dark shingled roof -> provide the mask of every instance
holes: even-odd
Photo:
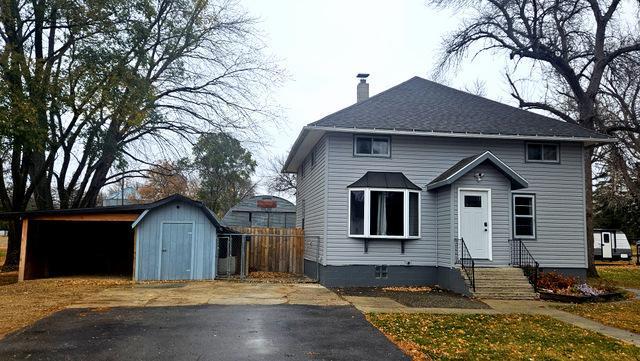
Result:
[[[607,136],[576,125],[517,108],[445,86],[419,77],[414,77],[409,80],[376,95],[367,100],[348,107],[311,124],[308,126],[368,129],[387,129],[443,132],[534,136],[573,137],[607,139]]]
[[[422,189],[409,180],[403,173],[397,172],[375,172],[369,171],[361,178],[347,187],[348,188],[381,188],[404,189],[422,190]]]

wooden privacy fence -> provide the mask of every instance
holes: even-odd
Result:
[[[278,228],[256,227],[242,227],[234,229],[238,232],[250,236],[251,240],[248,247],[249,271],[285,272],[299,274],[303,274],[304,252],[304,243],[305,245],[304,230],[301,228]]]

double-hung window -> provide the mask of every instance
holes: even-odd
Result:
[[[559,144],[549,143],[526,143],[526,160],[529,162],[537,162],[554,163],[558,163],[560,158]]]
[[[395,238],[404,239],[420,237],[420,192],[415,190],[403,189],[358,188],[351,188],[349,192],[349,214],[348,233],[350,237],[377,238]]]
[[[358,135],[354,137],[354,155],[359,156],[382,157],[390,157],[390,137],[372,136],[364,136]]]
[[[514,238],[525,238],[532,239],[536,238],[536,213],[535,209],[536,205],[535,195],[531,194],[513,194],[513,232]]]

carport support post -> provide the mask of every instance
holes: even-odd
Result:
[[[241,239],[241,268],[240,275],[241,279],[244,279],[246,275],[245,271],[246,263],[246,236],[242,234]]]
[[[28,218],[22,218],[21,242],[19,263],[18,282],[24,281],[26,263],[26,259],[28,232]]]

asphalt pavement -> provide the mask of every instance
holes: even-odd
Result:
[[[0,340],[0,359],[59,360],[275,360],[410,360],[403,353],[365,319],[363,315],[351,306],[271,305],[199,305],[171,307],[127,307],[84,309],[68,309],[58,312]]]

